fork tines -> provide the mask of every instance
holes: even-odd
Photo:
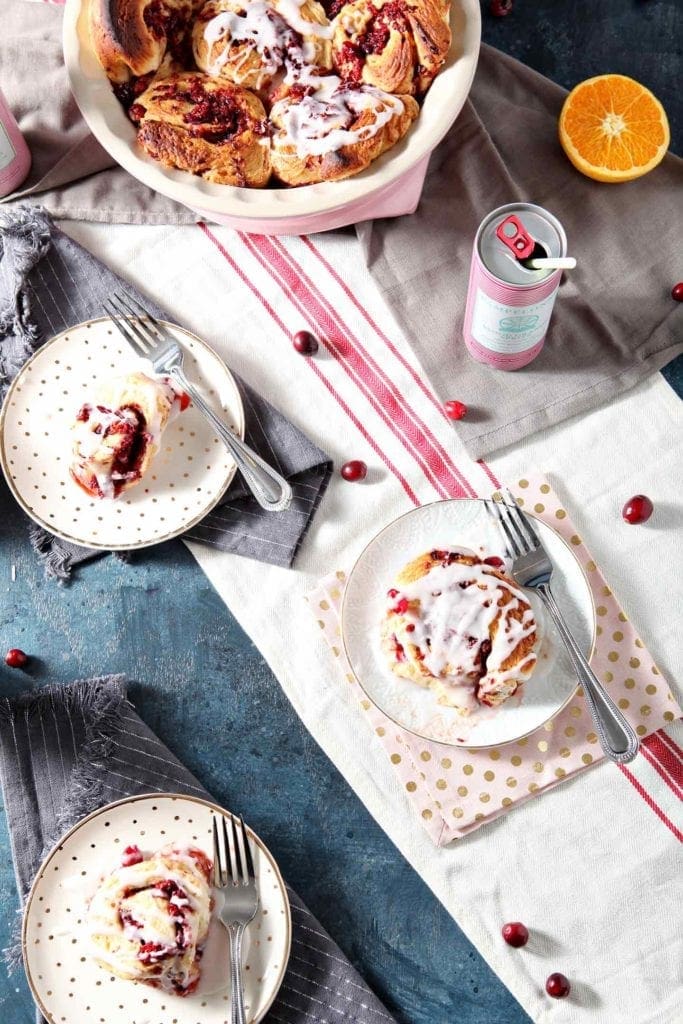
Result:
[[[538,548],[541,544],[540,540],[529,519],[519,507],[513,495],[508,488],[506,501],[486,500],[484,504],[489,515],[503,531],[507,540],[510,554],[518,557],[532,549]]]
[[[247,886],[255,877],[254,865],[245,823],[241,815],[239,817],[240,828],[238,833],[235,816],[230,815],[231,835],[229,835],[225,816],[221,816],[222,850],[216,816],[213,817],[213,885],[221,889],[229,884]]]

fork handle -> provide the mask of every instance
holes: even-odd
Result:
[[[239,437],[230,430],[205,401],[198,390],[186,376],[180,367],[173,367],[169,373],[190,396],[193,402],[211,424],[217,435],[230,451],[240,472],[259,505],[266,511],[283,511],[290,505],[292,498],[292,489],[288,482],[255,452]]]
[[[245,929],[245,925],[236,922],[232,922],[227,925],[230,942],[231,978],[231,1024],[246,1024],[242,972],[242,941]]]
[[[541,584],[534,588],[544,602],[554,621],[571,659],[579,681],[583,688],[587,703],[599,737],[602,748],[608,758],[617,763],[627,763],[633,760],[638,752],[640,743],[636,733],[619,710],[593,672],[568,627],[560,610],[555,601],[548,584]]]

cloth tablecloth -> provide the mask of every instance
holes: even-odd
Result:
[[[72,234],[136,280],[144,279],[152,296],[171,295],[172,311],[200,333],[263,392],[277,394],[288,417],[315,435],[337,463],[361,457],[369,464],[367,480],[353,485],[334,475],[326,496],[327,516],[315,519],[294,573],[189,547],[237,619],[263,652],[300,717],[369,809],[534,1020],[544,1024],[622,1024],[626,1019],[651,1024],[673,1024],[681,1018],[680,947],[670,909],[676,904],[681,838],[680,793],[683,730],[677,722],[656,734],[671,752],[671,776],[644,756],[624,769],[604,764],[523,805],[451,846],[437,850],[414,820],[406,792],[382,749],[372,741],[364,711],[343,679],[304,598],[321,578],[340,565],[351,565],[376,530],[415,503],[491,492],[492,478],[515,481],[535,468],[547,474],[626,613],[679,698],[683,664],[675,609],[683,597],[680,570],[674,557],[681,520],[680,489],[681,403],[661,377],[651,378],[611,404],[543,432],[485,464],[468,459],[408,344],[370,283],[353,239],[336,236],[305,240],[250,239],[224,229],[106,227],[70,223]],[[290,347],[291,332],[307,325],[315,296],[327,318],[331,340],[314,360],[303,360]],[[540,936],[538,952],[523,957],[499,937],[503,921],[521,919]],[[627,526],[619,515],[625,499],[637,491],[650,495],[656,512],[645,527]],[[570,1000],[553,1001],[544,994],[543,980],[553,970],[562,970],[574,983]],[[227,333],[216,328],[228,311],[238,315]],[[199,307],[193,300],[200,279],[207,299]],[[343,283],[327,266],[345,266]],[[253,599],[267,590],[268,602]]]

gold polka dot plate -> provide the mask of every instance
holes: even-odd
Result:
[[[46,857],[37,874],[25,907],[22,936],[24,964],[33,995],[48,1024],[231,1024],[228,933],[213,914],[201,963],[201,980],[191,995],[180,997],[145,984],[119,978],[95,962],[88,936],[88,904],[103,877],[119,866],[124,848],[135,843],[145,855],[156,852],[169,844],[198,847],[212,858],[212,814],[230,816],[226,811],[208,801],[186,796],[153,793],[122,800],[104,807],[77,824]],[[282,982],[291,947],[291,916],[285,886],[273,857],[259,838],[248,828],[259,893],[259,910],[244,935],[243,972],[247,1023],[256,1024],[265,1016]]]
[[[149,546],[181,534],[204,517],[222,497],[236,470],[235,462],[201,413],[192,405],[171,421],[163,434],[160,448],[141,482],[114,500],[92,498],[72,478],[68,470],[72,446],[71,426],[81,406],[100,384],[137,369],[152,374],[151,364],[137,356],[108,319],[98,319],[79,324],[50,339],[28,360],[9,388],[0,416],[0,463],[11,490],[24,511],[42,527],[68,541],[91,548],[128,549]],[[244,431],[243,405],[233,376],[216,353],[190,331],[165,323],[184,349],[186,371],[208,402],[241,437]]]
[[[570,700],[577,687],[576,677],[553,625],[535,594],[525,591],[535,615],[541,638],[537,649],[538,659],[532,674],[514,695],[497,708],[478,707],[467,716],[455,708],[439,704],[437,692],[394,674],[381,647],[381,624],[386,613],[387,593],[406,564],[421,553],[436,549],[467,549],[482,557],[505,556],[499,531],[486,512],[483,501],[475,499],[456,499],[437,502],[416,508],[394,520],[370,541],[349,575],[342,600],[341,627],[343,646],[353,673],[369,699],[398,726],[427,740],[471,748],[496,746],[523,738],[557,714]],[[592,650],[596,633],[596,619],[592,595],[586,576],[569,545],[547,525],[536,518],[535,525],[554,563],[553,592],[581,648],[588,655]]]

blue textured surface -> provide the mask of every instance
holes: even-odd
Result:
[[[107,557],[83,569],[77,581],[65,590],[45,581],[26,540],[25,522],[2,484],[0,488],[0,651],[14,645],[36,654],[29,673],[14,672],[0,663],[0,694],[106,672],[124,672],[132,679],[131,696],[143,717],[198,776],[219,801],[244,812],[272,849],[287,877],[396,1016],[404,1024],[521,1024],[529,1020],[422,882],[393,847],[301,725],[264,662],[179,541],[140,554],[129,566]],[[634,75],[657,92],[670,114],[673,148],[680,153],[683,127],[679,91],[681,6],[672,0],[535,0],[515,0],[514,13],[499,21],[484,13],[484,38],[569,87],[589,75],[611,70]],[[5,820],[0,814],[0,945],[4,945],[18,917]],[[0,982],[0,1023],[31,1024],[32,1003],[21,973]],[[683,394],[683,359],[679,358],[664,372],[671,385]],[[10,582],[11,565],[16,565],[17,582]]]

